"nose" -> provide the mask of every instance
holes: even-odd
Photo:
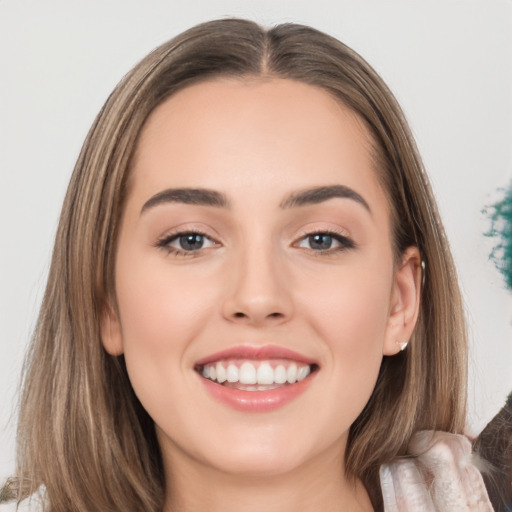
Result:
[[[293,306],[291,294],[291,282],[287,277],[286,266],[282,257],[270,250],[263,250],[260,245],[259,250],[252,250],[248,248],[235,264],[228,270],[229,276],[228,292],[223,305],[223,314],[226,319],[232,322],[256,326],[281,324],[289,320],[293,312]]]

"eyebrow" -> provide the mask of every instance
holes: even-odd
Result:
[[[333,198],[344,198],[353,200],[362,205],[367,211],[371,213],[371,210],[368,204],[362,196],[352,189],[343,185],[334,185],[332,186],[324,186],[307,189],[299,192],[294,193],[287,197],[280,205],[281,208],[285,209],[321,203]]]
[[[158,205],[169,203],[180,203],[192,205],[208,206],[219,208],[230,208],[230,202],[224,194],[214,190],[199,188],[179,188],[175,189],[167,189],[156,194],[145,202],[141,210],[141,215],[148,210]],[[368,204],[362,196],[352,189],[343,185],[333,185],[331,186],[323,186],[311,188],[290,194],[280,205],[280,208],[287,209],[316,204],[335,198],[351,199],[362,205],[371,214],[371,210]]]
[[[213,190],[198,188],[179,188],[177,189],[167,189],[151,197],[143,206],[141,210],[141,214],[151,208],[161,204],[170,203],[181,203],[193,205],[210,206],[212,207],[225,208],[229,207],[229,202],[224,194]]]

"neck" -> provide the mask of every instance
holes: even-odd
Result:
[[[246,475],[225,473],[189,458],[184,454],[173,454],[172,461],[166,461],[167,495],[164,512],[195,512],[205,510],[209,512],[260,512],[264,510],[268,512],[316,512],[320,509],[324,512],[338,512],[346,510],[361,512],[369,512],[373,511],[367,492],[359,480],[353,482],[346,479],[343,470],[343,455],[330,452],[322,455],[319,459],[284,474],[272,475]]]

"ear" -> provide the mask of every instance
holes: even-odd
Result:
[[[400,265],[395,271],[393,287],[390,306],[390,311],[383,350],[383,355],[393,355],[399,352],[401,349],[400,343],[407,343],[412,335],[417,319],[419,313],[421,281],[422,276],[421,267],[421,258],[417,247],[410,247],[403,253]]]
[[[100,333],[103,346],[108,353],[114,356],[120,356],[123,352],[122,334],[121,325],[118,316],[110,304],[105,304],[102,311],[100,322]]]

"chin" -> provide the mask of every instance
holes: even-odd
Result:
[[[293,473],[322,461],[338,459],[341,470],[346,439],[346,435],[339,436],[331,432],[319,432],[312,428],[301,429],[289,424],[285,427],[269,422],[266,426],[260,425],[247,426],[225,431],[223,436],[216,436],[216,442],[195,443],[196,456],[212,469],[228,475],[256,478],[274,477]],[[200,453],[197,449],[202,445],[204,449]]]
[[[292,451],[284,454],[282,450],[269,446],[264,448],[256,446],[252,448],[247,446],[243,447],[235,446],[224,454],[221,460],[210,461],[211,468],[226,474],[239,477],[258,478],[272,477],[291,473],[305,464],[305,460]]]

